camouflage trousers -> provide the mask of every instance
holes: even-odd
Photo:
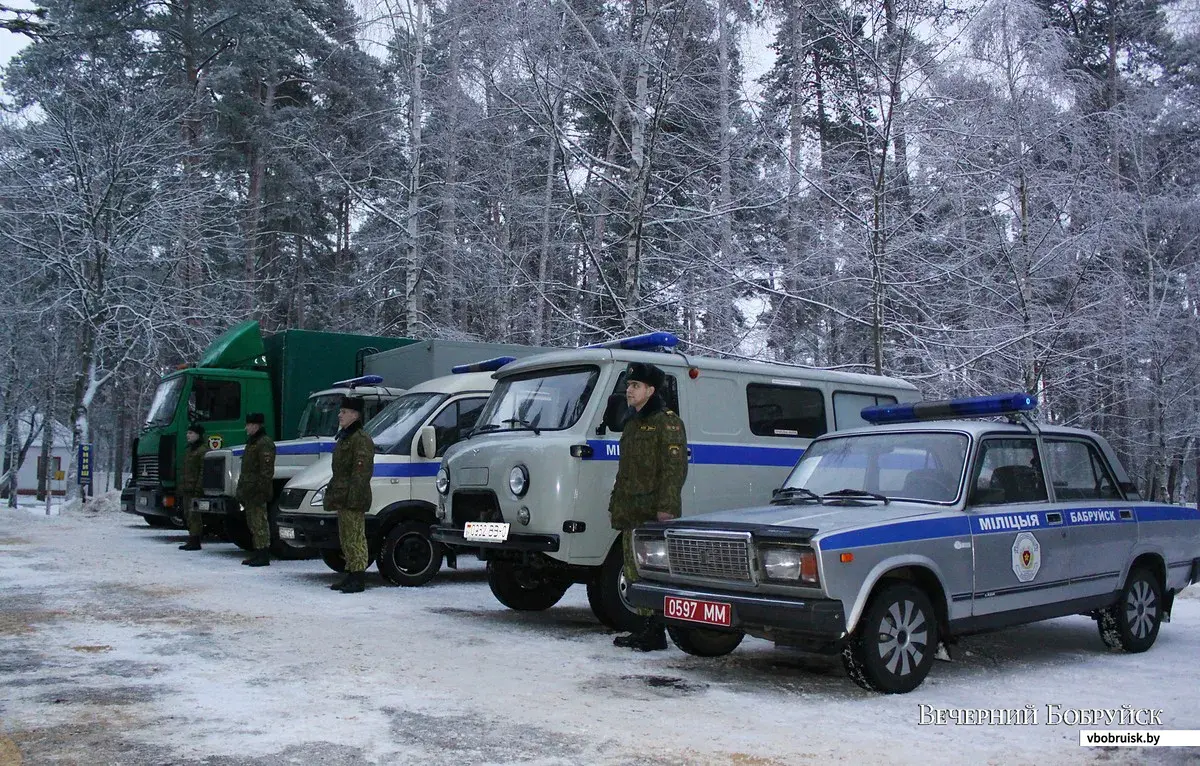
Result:
[[[368,552],[365,528],[365,514],[360,512],[340,510],[337,513],[340,544],[345,563],[345,572],[365,572],[368,562]]]
[[[192,537],[203,537],[203,516],[198,512],[192,509],[192,496],[180,495],[181,506],[184,510],[184,517],[187,523],[188,534]]]
[[[267,508],[263,505],[244,505],[247,526],[252,536],[252,546],[255,551],[266,549],[270,544],[270,535]]]
[[[631,583],[639,580],[632,544],[633,538],[633,534],[632,530],[623,530],[621,533],[624,562],[624,572],[626,580]],[[634,610],[639,616],[646,617],[652,616],[655,613],[651,610],[641,608]]]

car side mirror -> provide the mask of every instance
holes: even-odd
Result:
[[[426,425],[421,428],[418,434],[416,441],[417,457],[426,458],[431,458],[436,456],[437,446],[436,431],[433,425]]]
[[[604,427],[612,431],[620,431],[628,417],[628,413],[629,407],[624,396],[617,394],[613,394],[608,397],[603,420]]]

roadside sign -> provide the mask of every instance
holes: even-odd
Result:
[[[77,458],[77,474],[79,486],[89,486],[91,482],[92,458],[92,444],[80,444],[78,449]]]

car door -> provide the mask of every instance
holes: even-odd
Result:
[[[1068,539],[1069,529],[1061,513],[1050,508],[1037,440],[1034,436],[1004,436],[987,436],[979,442],[969,484],[968,509],[971,524],[975,574],[972,613],[976,617],[1034,608],[1062,600],[1071,576],[1071,552]]]

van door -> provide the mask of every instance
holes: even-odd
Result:
[[[733,466],[726,468],[711,461],[732,455],[735,446],[750,441],[749,425],[743,404],[745,400],[738,379],[705,371],[687,386],[686,416],[684,420],[691,453],[688,482],[685,488],[684,514],[692,514],[738,507],[752,504],[755,485],[764,483],[754,468],[741,469]],[[701,462],[695,462],[698,454]]]
[[[441,464],[441,459],[449,447],[461,440],[473,427],[487,400],[487,395],[477,395],[451,400],[426,423],[434,427],[436,436],[436,456],[416,456],[412,462],[412,497],[435,505],[439,500],[433,480]],[[419,430],[414,440],[419,440]]]

